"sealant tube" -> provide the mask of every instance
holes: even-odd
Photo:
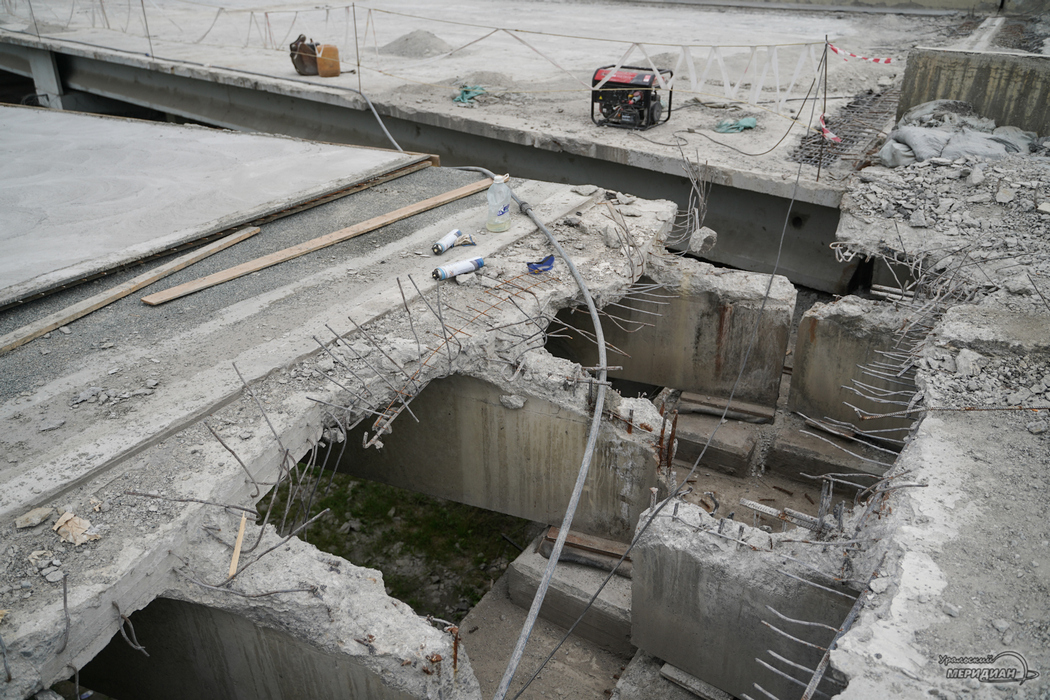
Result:
[[[439,281],[453,278],[459,275],[476,271],[484,266],[484,259],[479,257],[477,258],[460,261],[447,265],[437,267],[432,273],[433,278]]]
[[[463,233],[460,229],[454,229],[443,237],[432,246],[432,250],[435,254],[440,255],[456,245],[475,245],[474,241],[472,237]]]

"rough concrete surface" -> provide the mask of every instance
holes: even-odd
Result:
[[[1046,235],[1048,217],[1036,207],[1045,198],[1046,158],[1014,155],[993,163],[972,159],[860,172],[848,201],[855,218],[843,224],[854,248],[900,264],[905,276],[897,287],[916,291],[916,301],[906,303],[921,321],[921,305],[938,310],[922,322],[930,328],[915,359],[925,416],[901,454],[894,471],[923,486],[897,490],[888,501],[894,515],[877,525],[890,547],[880,578],[873,583],[857,622],[831,655],[832,665],[853,679],[842,697],[875,698],[889,691],[899,697],[1047,697],[1047,555],[1050,539],[1045,520],[1050,371],[1047,337],[1046,271],[1050,256]],[[924,206],[927,226],[879,224],[879,218],[896,219]],[[999,685],[958,674],[1015,673]],[[1037,675],[1021,684],[1022,660]],[[994,197],[1003,188],[1012,190],[1016,197]]]
[[[147,658],[116,635],[81,677],[85,684],[115,697],[135,697],[146,687],[155,698],[212,697],[243,698],[322,697],[417,698],[444,697],[477,698],[481,695],[464,649],[455,650],[452,634],[416,615],[409,606],[385,595],[381,571],[357,567],[294,538],[239,576],[231,588],[240,594],[202,587],[223,582],[241,516],[209,513],[176,555],[179,560],[169,584],[153,602],[131,616],[138,642],[151,654]],[[246,543],[258,541],[261,552],[281,541],[270,525],[262,537],[254,524],[246,533]]]
[[[418,160],[420,156],[318,143],[261,134],[236,134],[210,129],[68,113],[56,110],[0,106],[0,147],[5,153],[6,166],[0,192],[0,241],[5,253],[0,260],[0,305],[6,305],[40,291],[67,284],[291,206]]]
[[[610,700],[642,700],[653,697],[659,697],[668,700],[694,700],[696,695],[663,677],[660,672],[664,662],[639,649],[624,670]]]
[[[461,623],[463,644],[469,655],[484,698],[493,697],[525,620],[527,610],[514,603],[508,594],[508,578],[505,574]],[[574,635],[568,640],[520,697],[529,700],[544,698],[573,698],[600,700],[609,697],[631,656],[614,654],[594,643]],[[540,617],[535,626],[518,672],[510,687],[510,697],[514,696],[565,635],[565,629]]]
[[[631,585],[630,579],[614,574],[575,629],[574,634],[616,654],[629,655],[636,651],[630,642],[630,626]],[[607,576],[608,572],[589,566],[560,561],[551,580],[551,586],[540,612],[541,617],[567,629],[584,613],[584,607]],[[510,564],[506,575],[510,599],[525,610],[529,609],[540,579],[549,560],[537,552],[538,540]]]
[[[789,681],[760,665],[755,656],[771,662],[770,651],[813,669],[821,655],[816,649],[786,638],[762,624],[762,620],[776,624],[781,619],[766,606],[793,620],[834,626],[847,615],[854,593],[839,585],[827,591],[828,578],[820,577],[824,589],[809,586],[787,575],[812,577],[812,569],[830,571],[839,569],[838,555],[798,541],[794,534],[770,533],[731,521],[721,524],[700,506],[682,502],[676,515],[665,508],[641,536],[633,554],[635,566],[632,582],[632,642],[644,650],[734,696],[750,693],[754,682],[781,698],[794,687]],[[825,628],[797,623],[790,626],[791,633],[811,644],[826,646],[833,635]],[[639,523],[648,521],[648,511]]]

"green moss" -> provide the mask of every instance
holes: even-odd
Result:
[[[323,476],[310,517],[328,508],[331,512],[299,536],[325,551],[343,557],[356,565],[380,570],[390,594],[410,605],[418,613],[457,622],[477,603],[519,551],[503,538],[503,534],[524,546],[529,521],[376,483],[337,474],[327,489],[329,475]],[[276,495],[272,520],[277,522],[283,514],[287,487]],[[259,506],[262,513],[271,504],[268,498]]]

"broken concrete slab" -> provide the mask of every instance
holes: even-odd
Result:
[[[412,410],[421,422],[402,421],[382,450],[362,449],[364,429],[351,433],[339,467],[356,477],[369,479],[552,525],[560,523],[583,452],[588,427],[587,384],[573,382],[575,364],[536,352],[525,362],[524,380],[542,380],[550,386],[546,395],[538,395],[529,384],[504,385],[495,377],[485,380],[459,375],[432,381],[412,403]],[[656,485],[654,444],[660,418],[650,403],[650,416],[637,411],[636,420],[650,425],[654,430],[638,430],[632,435],[608,422],[600,432],[597,453],[573,527],[585,533],[626,541],[640,512],[649,505],[649,489]],[[527,399],[522,409],[508,409],[499,399],[510,390]]]
[[[494,317],[477,316],[476,328],[461,324],[457,316],[482,299],[502,301],[511,331],[571,302],[577,291],[558,263],[551,275],[529,276],[525,263],[545,257],[550,244],[516,211],[509,232],[479,235],[475,252],[490,261],[474,286],[442,286],[440,304],[449,325],[444,327],[427,306],[437,304],[438,284],[429,278],[433,257],[415,254],[455,227],[481,231],[486,216],[483,197],[460,202],[370,234],[298,265],[293,261],[145,312],[136,300],[125,299],[77,321],[73,333],[35,341],[54,347],[44,363],[29,344],[0,357],[5,395],[0,507],[8,523],[29,507],[61,504],[63,511],[87,514],[102,537],[74,549],[45,528],[9,529],[6,551],[12,565],[0,565],[0,597],[12,607],[5,636],[19,680],[2,688],[3,695],[20,698],[69,674],[68,664],[83,668],[118,630],[114,601],[125,615],[145,608],[160,595],[177,598],[174,569],[183,569],[188,536],[202,524],[196,500],[240,506],[254,503],[283,470],[286,454],[274,444],[275,433],[289,456],[313,455],[319,442],[347,429],[346,410],[382,412],[398,395],[392,383],[419,369],[419,386],[450,372],[499,380],[503,389],[491,400],[502,412],[528,413],[535,399],[570,395],[572,381],[579,383],[576,410],[585,416],[588,376],[574,365],[564,374],[526,356],[518,374],[508,368],[525,353],[518,336],[487,330]],[[316,226],[392,210],[391,202],[476,178],[473,174],[428,168],[389,187],[369,190],[271,224],[273,234],[315,236]],[[582,272],[596,295],[618,295],[634,281],[628,259],[610,255],[599,241],[577,232]],[[67,647],[58,653],[65,630],[61,586],[38,575],[20,588],[22,563],[28,553],[57,545],[62,547],[72,625]],[[553,223],[570,212],[589,211],[589,200],[558,184],[514,183],[542,219]],[[663,236],[674,205],[636,201],[642,216],[632,219],[631,233],[643,251]],[[647,418],[653,406],[613,397],[606,408]],[[66,419],[50,441],[35,440],[40,414]],[[221,269],[259,251],[233,248],[211,263]],[[382,440],[395,441],[409,415],[383,428]],[[521,409],[504,408],[498,396],[529,397]],[[609,495],[630,476],[629,470],[599,488]],[[519,310],[505,298],[522,294],[522,284],[533,290]],[[609,520],[626,519],[631,507],[619,501]],[[296,618],[290,613],[285,631],[301,643]],[[204,418],[242,463],[232,457],[204,426]],[[459,343],[448,350],[438,343],[454,332]],[[427,363],[422,344],[442,350]],[[140,314],[132,332],[126,331],[128,314]],[[233,611],[251,619],[264,607]],[[267,649],[275,642],[266,634],[255,639]],[[640,439],[623,444],[650,453]],[[588,257],[596,242],[604,258]],[[305,652],[299,658],[316,665],[317,657]],[[252,389],[246,393],[232,362]],[[312,336],[324,337],[325,357]],[[420,668],[405,667],[404,672],[427,676]],[[345,316],[367,329],[368,340]],[[559,465],[574,473],[579,464]]]
[[[221,543],[200,529],[183,548],[183,562],[168,579],[169,584],[153,601],[130,616],[138,643],[149,652],[148,658],[116,636],[81,672],[82,683],[110,695],[131,697],[148,687],[152,696],[171,699],[207,692],[231,698],[277,698],[304,694],[312,697],[361,695],[371,698],[481,698],[465,649],[454,650],[454,635],[435,627],[403,603],[386,595],[381,572],[357,567],[293,537],[227,585],[223,583],[239,515],[209,515],[206,525],[226,535]],[[259,527],[251,526],[244,541],[258,541],[261,553],[283,541],[270,525],[260,539]]]
[[[752,424],[729,420],[721,424],[718,417],[698,414],[678,414],[676,436],[679,441],[675,459],[692,466],[706,446],[703,458],[700,463],[702,467],[716,470],[742,477],[749,473],[753,455],[762,433],[761,428]]]

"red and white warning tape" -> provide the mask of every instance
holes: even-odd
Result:
[[[892,60],[891,58],[872,58],[859,55],[845,51],[829,43],[828,42],[828,47],[837,54],[842,55],[844,61],[848,61],[847,55],[848,56],[875,63],[890,64]]]
[[[824,139],[836,143],[841,143],[842,140],[827,128],[824,114],[822,114],[819,119],[819,127]]]

